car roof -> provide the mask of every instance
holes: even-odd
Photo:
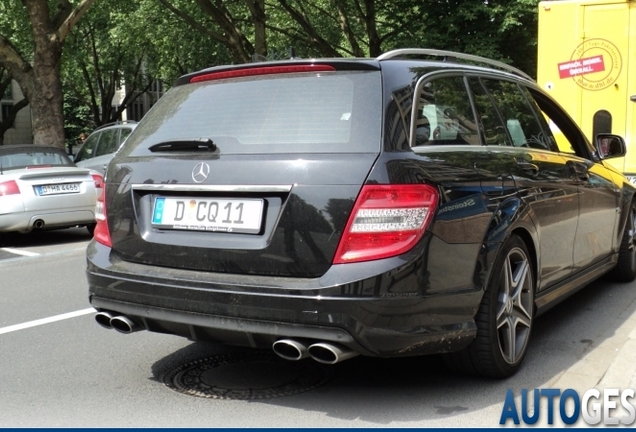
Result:
[[[126,127],[134,129],[137,125],[139,123],[133,120],[123,120],[125,121],[120,121],[109,123],[99,126],[92,131],[91,134],[95,132],[105,130],[105,129],[122,128]]]
[[[398,62],[409,61],[421,67],[440,68],[450,68],[492,72],[507,74],[533,82],[535,81],[530,76],[521,70],[500,61],[470,54],[443,50],[410,48],[389,51],[376,58],[319,58],[303,59],[295,58],[284,60],[217,66],[184,75],[176,80],[174,86],[190,83],[193,78],[202,75],[218,72],[227,72],[235,70],[293,66],[324,64],[329,65],[338,71],[351,70],[381,70],[383,62]]]

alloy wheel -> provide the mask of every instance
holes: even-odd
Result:
[[[496,318],[496,322],[499,346],[504,360],[509,364],[515,364],[522,358],[528,344],[532,324],[533,300],[531,267],[527,255],[519,248],[514,248],[508,254],[504,262],[500,280]]]
[[[629,215],[627,222],[626,230],[630,240],[629,245],[629,255],[631,262],[631,268],[636,268],[636,215],[636,211],[632,208]]]

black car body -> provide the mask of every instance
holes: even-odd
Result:
[[[625,154],[624,140],[614,135],[595,136],[595,148],[561,108],[524,73],[494,61],[462,54],[428,50],[398,50],[374,59],[332,59],[296,60],[212,68],[182,77],[140,123],[108,167],[105,192],[98,204],[98,227],[87,251],[89,294],[99,324],[127,333],[140,329],[257,348],[272,348],[280,356],[294,361],[309,356],[324,363],[333,363],[357,354],[384,357],[445,353],[455,369],[499,378],[516,372],[524,357],[535,316],[605,273],[625,282],[635,278],[633,186],[602,159]]]

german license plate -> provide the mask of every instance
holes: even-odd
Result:
[[[255,233],[260,232],[263,207],[263,199],[184,198],[165,197],[155,197],[152,216],[152,225],[158,228],[184,230],[220,232]]]
[[[36,186],[37,194],[40,196],[59,194],[80,193],[80,183],[64,183],[62,184],[58,184],[42,185]]]

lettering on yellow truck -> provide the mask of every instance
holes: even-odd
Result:
[[[597,133],[611,133],[623,136],[627,144],[627,155],[607,162],[625,174],[636,184],[636,90],[636,0],[559,0],[554,1],[543,1],[539,3],[539,36],[537,81],[567,110],[592,142]],[[557,137],[560,149],[565,152],[571,152],[570,146],[563,137]]]

